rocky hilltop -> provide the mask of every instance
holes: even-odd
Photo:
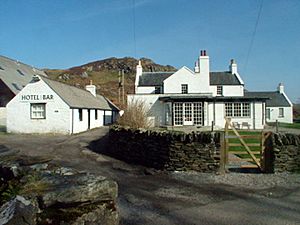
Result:
[[[124,70],[124,76],[125,80],[124,85],[126,94],[130,94],[134,92],[134,86],[136,67],[138,63],[138,59],[130,57],[118,58],[113,57],[88,63],[83,65],[61,70],[53,69],[44,69],[48,76],[56,80],[70,84],[79,87],[84,88],[85,85],[89,84],[91,80],[96,85],[97,89],[97,93],[101,94],[107,97],[115,103],[115,104],[120,105],[118,101],[119,75],[118,75],[120,70]],[[168,65],[161,65],[154,62],[150,59],[146,58],[141,59],[144,71],[176,71],[175,67]]]

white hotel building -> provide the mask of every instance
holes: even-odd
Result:
[[[174,72],[144,72],[140,62],[137,68],[135,86],[135,94],[128,96],[128,102],[135,101],[143,101],[149,109],[148,115],[153,126],[193,126],[202,127],[214,125],[217,128],[224,128],[225,124],[225,117],[229,117],[235,125],[241,128],[258,129],[263,129],[266,122],[266,118],[271,121],[271,110],[268,105],[271,101],[273,111],[279,112],[272,118],[281,119],[281,122],[292,122],[292,104],[288,99],[284,92],[283,85],[280,85],[278,91],[274,92],[249,92],[244,89],[244,83],[238,72],[236,63],[232,59],[228,71],[222,72],[210,72],[209,58],[206,54],[206,51],[202,51],[196,63],[193,71],[185,66]]]
[[[7,132],[22,133],[53,133],[72,134],[81,132],[98,127],[113,123],[116,119],[118,115],[119,109],[106,98],[96,94],[96,89],[95,85],[87,85],[85,90],[46,78],[46,77],[36,75],[6,106],[7,112]]]

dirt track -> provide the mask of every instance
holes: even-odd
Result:
[[[105,138],[108,128],[102,128],[77,135],[71,136],[37,135],[0,135],[0,144],[10,149],[19,150],[19,154],[51,156],[53,161],[62,165],[103,175],[117,181],[119,185],[119,197],[118,204],[121,217],[121,224],[165,224],[225,224],[273,224],[300,224],[300,175],[284,174],[267,175],[263,174],[245,174],[233,173],[222,176],[211,174],[187,173],[164,173],[151,170],[138,166],[133,166],[108,157],[90,152],[89,145],[92,141],[102,137],[103,143],[102,147],[106,149]]]

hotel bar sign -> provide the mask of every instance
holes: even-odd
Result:
[[[21,101],[39,101],[54,100],[53,97],[53,95],[49,95],[43,94],[45,95],[21,95]]]

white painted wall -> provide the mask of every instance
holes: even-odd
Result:
[[[242,85],[222,85],[223,87],[223,95],[221,96],[244,96],[244,86]],[[217,87],[216,85],[212,85],[211,87],[210,85],[210,90],[213,94],[213,96],[217,96]]]
[[[166,79],[164,81],[164,92],[165,94],[176,93],[181,93],[181,84],[187,84],[188,86],[188,93],[210,93],[209,86],[206,87],[206,82],[203,82],[202,75],[201,73],[195,73],[186,67],[183,67]]]
[[[291,107],[267,107],[267,109],[270,109],[270,119],[267,119],[267,122],[276,122],[277,119],[279,121],[277,122],[288,123],[293,123],[293,108]],[[283,108],[284,110],[284,117],[279,117],[279,108]]]
[[[155,92],[155,87],[153,86],[145,87],[141,87],[137,86],[136,89],[136,94],[150,94]]]
[[[149,95],[145,94],[139,94],[137,95],[128,95],[127,98],[128,105],[130,102],[137,101],[143,101],[145,104],[145,106],[148,110],[148,116],[149,120],[153,120],[154,119],[153,125],[156,126],[158,126],[165,125],[166,121],[165,114],[165,107],[163,103],[158,100],[159,97],[164,95],[157,94],[153,94]]]
[[[6,107],[0,107],[0,125],[5,126],[6,124],[6,118],[7,112]]]
[[[47,85],[41,80],[35,83],[30,83],[23,88],[7,105],[7,132],[24,133],[59,133],[70,134],[70,123],[71,119],[69,106]],[[46,103],[46,119],[31,119],[31,110],[30,103]],[[35,99],[27,100],[22,100],[23,95],[39,95],[39,100]],[[43,100],[40,95],[53,95],[53,100]]]

